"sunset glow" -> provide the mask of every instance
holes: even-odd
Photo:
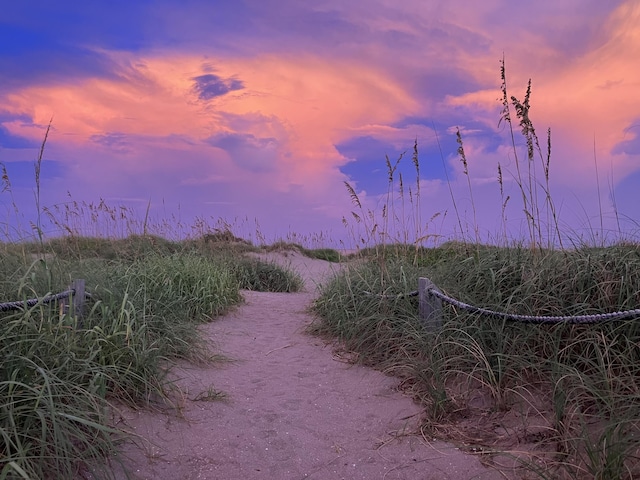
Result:
[[[533,6],[504,1],[352,2],[323,0],[312,5],[287,0],[273,2],[190,2],[186,5],[171,1],[77,5],[68,0],[38,7],[15,1],[0,18],[0,162],[5,166],[12,185],[0,198],[8,224],[30,222],[35,217],[33,168],[48,122],[53,119],[42,165],[42,202],[48,206],[105,201],[115,207],[121,204],[143,219],[148,209],[155,221],[178,219],[185,224],[208,218],[259,226],[262,234],[274,238],[328,231],[335,242],[354,236],[342,225],[354,207],[343,182],[350,182],[366,209],[376,210],[387,193],[385,155],[393,161],[404,151],[403,172],[414,183],[410,153],[416,140],[421,154],[421,214],[425,230],[434,228],[445,237],[460,235],[452,209],[451,191],[470,222],[472,208],[483,239],[495,239],[502,201],[497,180],[497,164],[503,169],[505,194],[514,197],[508,211],[509,229],[515,239],[523,231],[513,153],[504,121],[500,126],[500,59],[505,58],[509,94],[522,100],[529,79],[532,79],[531,117],[546,149],[546,128],[552,128],[551,185],[564,227],[577,234],[602,218],[608,233],[635,237],[640,220],[637,214],[637,188],[640,187],[640,6],[634,1],[542,1]],[[459,128],[469,164],[472,193],[457,154],[455,132]],[[441,218],[436,225],[425,226],[434,215]]]

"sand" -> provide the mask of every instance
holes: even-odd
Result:
[[[183,393],[179,411],[152,412],[123,409],[116,414],[118,426],[138,435],[137,442],[124,444],[121,459],[135,479],[161,480],[266,479],[386,479],[483,480],[504,479],[503,475],[482,465],[479,459],[447,443],[427,440],[416,432],[422,409],[397,389],[399,380],[372,369],[347,363],[334,353],[333,346],[303,332],[313,319],[307,310],[315,295],[317,283],[326,280],[336,266],[324,261],[308,259],[296,252],[267,254],[269,259],[296,269],[306,279],[305,291],[294,294],[243,292],[245,303],[227,315],[201,328],[203,333],[211,342],[213,348],[231,361],[205,367],[181,365],[175,370],[176,384]],[[216,392],[224,392],[224,399],[212,401],[206,396]],[[117,478],[127,478],[120,471]]]

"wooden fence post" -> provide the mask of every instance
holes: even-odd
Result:
[[[78,318],[78,325],[81,326],[81,323],[84,312],[84,306],[86,293],[85,290],[85,279],[77,279],[72,282],[70,288],[74,291],[72,299],[72,314]]]
[[[419,298],[419,317],[425,324],[427,330],[433,332],[439,329],[442,325],[442,302],[439,298],[434,296],[429,293],[430,289],[438,290],[434,283],[429,279],[424,277],[420,277],[418,286]]]

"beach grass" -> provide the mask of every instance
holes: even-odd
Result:
[[[511,459],[546,478],[633,478],[640,473],[640,395],[640,371],[637,365],[640,354],[640,327],[635,319],[579,324],[530,324],[488,317],[444,305],[442,327],[434,331],[419,317],[417,298],[401,295],[416,290],[418,277],[428,277],[444,292],[467,303],[501,312],[529,315],[585,315],[637,308],[640,302],[640,246],[539,251],[516,247],[481,247],[473,246],[436,247],[419,253],[417,264],[415,252],[402,256],[388,256],[383,263],[374,255],[348,268],[327,285],[314,307],[320,318],[310,331],[336,339],[353,354],[354,360],[400,376],[406,390],[425,407],[424,434],[455,441],[461,445],[494,454],[493,461],[508,464]]]
[[[297,274],[256,258],[245,258],[233,245],[211,249],[205,241],[171,242],[156,236],[138,235],[119,239],[67,236],[50,240],[3,244],[0,255],[0,298],[22,303],[17,309],[0,313],[2,328],[0,337],[0,478],[111,478],[112,472],[104,460],[112,458],[125,434],[110,424],[111,405],[148,406],[160,403],[171,405],[173,384],[166,377],[177,358],[204,364],[216,356],[199,332],[198,325],[213,320],[241,301],[240,289],[295,291],[302,285]],[[86,299],[82,317],[65,309],[61,302],[39,303],[28,308],[24,300],[39,299],[68,289],[72,280],[83,278],[90,297]],[[224,398],[224,393],[213,389],[217,398]],[[213,399],[214,395],[207,395],[201,399]]]
[[[386,159],[389,187],[380,211],[367,210],[353,185],[346,185],[355,209],[345,222],[359,248],[349,265],[324,287],[313,308],[319,317],[308,331],[337,341],[341,348],[351,351],[352,360],[399,376],[403,389],[425,407],[421,433],[426,441],[436,438],[452,441],[505,472],[524,478],[565,479],[627,479],[640,478],[640,315],[605,322],[587,316],[588,322],[528,323],[475,313],[444,302],[439,325],[420,319],[417,292],[419,276],[429,278],[443,293],[470,305],[508,314],[542,316],[585,316],[640,309],[640,243],[621,234],[617,240],[609,236],[607,244],[589,242],[563,231],[550,187],[551,133],[541,145],[530,116],[532,89],[529,81],[523,101],[508,94],[504,60],[501,69],[502,119],[511,142],[515,182],[526,221],[523,237],[510,239],[504,227],[491,245],[481,243],[474,204],[470,220],[463,215],[450,188],[452,205],[459,231],[458,237],[441,239],[420,216],[420,171],[417,141],[412,155],[417,180],[412,186],[396,174],[402,155],[395,163]],[[458,153],[472,204],[474,183],[461,129],[457,130]],[[497,184],[502,200],[503,228],[510,197],[504,192],[503,167],[497,164]],[[516,141],[518,127],[524,143]]]
[[[318,317],[308,331],[332,339],[351,352],[352,360],[398,376],[403,389],[425,408],[421,431],[425,439],[439,438],[452,441],[500,469],[527,478],[564,479],[630,479],[640,477],[640,329],[636,318],[590,323],[531,324],[483,316],[444,303],[440,327],[434,328],[420,318],[416,292],[419,277],[429,277],[441,291],[468,304],[510,314],[579,316],[640,308],[640,244],[627,238],[605,245],[590,245],[563,232],[550,188],[551,133],[541,145],[530,117],[531,83],[522,101],[508,94],[504,62],[501,69],[502,119],[512,144],[517,192],[526,219],[525,238],[508,238],[506,212],[515,201],[505,194],[501,164],[496,169],[502,204],[503,230],[494,245],[481,244],[474,204],[470,221],[464,218],[450,187],[459,236],[443,240],[431,227],[436,214],[425,223],[420,206],[420,162],[417,140],[410,155],[417,179],[413,185],[397,174],[398,163],[408,159],[386,160],[389,183],[381,211],[368,210],[351,184],[346,185],[355,210],[343,220],[358,250],[348,257],[331,248],[303,248],[297,236],[262,246],[235,234],[227,220],[211,226],[202,220],[190,228],[166,218],[165,223],[136,222],[133,212],[101,202],[94,205],[74,202],[51,208],[40,204],[39,168],[46,138],[36,162],[36,202],[39,216],[24,241],[7,241],[0,245],[0,298],[22,301],[66,290],[74,279],[83,278],[90,294],[81,317],[52,301],[1,313],[0,359],[0,478],[112,478],[108,463],[124,434],[109,424],[111,403],[140,406],[172,401],[167,375],[176,359],[207,363],[214,355],[196,328],[240,303],[242,289],[288,292],[301,288],[300,276],[251,255],[258,252],[294,249],[309,257],[346,264],[323,288],[313,307]],[[474,199],[474,182],[462,132],[458,128],[456,138],[470,199]],[[212,386],[196,400],[224,400],[225,394]],[[59,233],[50,239],[42,218]],[[193,233],[177,240],[173,228]],[[522,148],[515,140],[518,127],[524,141]]]

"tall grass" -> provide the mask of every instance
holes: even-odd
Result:
[[[245,258],[232,250],[206,249],[194,242],[174,243],[151,237],[134,237],[116,240],[69,237],[42,243],[7,245],[0,255],[0,298],[11,300],[38,298],[67,289],[73,278],[84,278],[91,295],[82,318],[65,312],[59,304],[39,304],[13,312],[0,313],[3,328],[0,336],[0,478],[81,478],[90,474],[95,478],[109,478],[111,474],[104,462],[116,448],[122,434],[109,426],[109,404],[113,401],[133,405],[170,401],[171,385],[165,377],[177,358],[206,363],[213,354],[196,326],[214,318],[241,301],[240,288],[295,292],[301,285],[299,277],[272,264]]]
[[[353,352],[353,360],[399,375],[405,388],[425,407],[423,434],[451,440],[474,451],[487,453],[487,459],[506,471],[517,467],[524,478],[573,479],[628,479],[640,477],[640,328],[636,319],[587,324],[531,325],[472,314],[444,304],[442,327],[436,331],[425,326],[418,316],[418,299],[403,294],[416,290],[418,277],[428,277],[444,292],[462,301],[488,309],[515,314],[573,316],[640,308],[640,246],[627,240],[607,247],[589,246],[563,233],[550,190],[551,134],[547,131],[546,148],[542,149],[530,116],[532,89],[529,81],[523,101],[508,93],[504,61],[501,66],[502,122],[506,123],[516,167],[515,178],[528,224],[525,241],[504,241],[500,247],[479,244],[477,234],[466,236],[456,203],[454,208],[463,238],[432,248],[420,247],[425,231],[407,241],[391,227],[377,228],[377,215],[364,209],[353,187],[347,186],[356,210],[352,216],[370,232],[360,234],[360,259],[327,284],[313,308],[320,316],[310,330],[339,340],[343,346]],[[384,205],[382,219],[408,218],[412,215],[397,209],[402,189],[393,183],[393,166],[388,163],[390,188],[397,197]],[[510,197],[505,193],[502,166],[498,165],[502,223],[506,237],[506,212]],[[473,189],[462,137],[458,129],[458,150],[471,195]],[[516,140],[512,119],[518,121],[524,154]],[[395,228],[407,228],[400,221]]]
[[[108,463],[124,434],[110,425],[111,403],[143,406],[159,402],[171,402],[172,384],[167,382],[167,374],[178,358],[205,363],[213,356],[207,343],[199,334],[198,324],[210,321],[241,301],[240,288],[295,292],[302,285],[298,275],[271,264],[242,256],[256,247],[232,235],[228,229],[196,225],[207,234],[174,242],[148,232],[157,231],[146,215],[141,234],[129,234],[138,224],[129,222],[129,210],[109,207],[103,201],[96,205],[71,203],[61,210],[40,205],[40,179],[46,135],[35,163],[35,195],[37,219],[32,226],[36,241],[0,244],[0,301],[21,301],[67,290],[73,279],[83,278],[90,294],[81,317],[56,302],[35,304],[0,314],[0,479],[112,478]],[[80,222],[89,216],[89,225],[103,224],[111,235],[83,236]],[[66,235],[47,239],[42,216]],[[11,195],[11,181],[3,169],[3,192]],[[125,224],[124,230],[110,228]]]
[[[420,322],[416,297],[381,298],[364,292],[378,292],[392,296],[416,289],[418,276],[427,276],[450,295],[473,304],[500,311],[540,315],[578,315],[636,308],[640,303],[640,247],[626,246],[565,252],[549,250],[542,255],[527,248],[484,247],[477,249],[455,244],[421,251],[415,266],[412,256],[387,257],[384,264],[373,258],[343,273],[327,286],[314,306],[321,319],[312,328],[315,333],[336,337],[354,352],[354,360],[400,375],[410,392],[426,407],[425,432],[492,451],[510,452],[531,468],[543,464],[546,478],[632,478],[640,473],[640,371],[637,366],[640,353],[640,328],[635,320],[583,325],[530,325],[472,315],[447,306],[444,311],[444,326],[434,334]]]
[[[114,431],[108,427],[107,406],[110,399],[140,405],[164,397],[166,366],[172,358],[206,359],[207,350],[195,327],[197,323],[211,318],[239,301],[238,282],[234,272],[222,262],[208,261],[190,254],[145,256],[129,262],[92,258],[70,261],[60,260],[38,260],[28,265],[6,253],[2,261],[8,280],[2,284],[3,298],[14,299],[37,297],[66,289],[70,278],[82,276],[93,294],[83,319],[61,312],[58,305],[39,304],[34,307],[2,315],[3,328],[0,337],[0,354],[3,360],[0,370],[0,424],[2,431],[2,473],[10,478],[23,472],[30,478],[77,478],[84,471],[115,448]]]
[[[355,208],[346,224],[356,223],[359,259],[328,283],[314,306],[320,318],[309,330],[338,339],[353,352],[353,360],[399,375],[405,389],[425,407],[423,434],[453,440],[468,448],[487,453],[497,465],[523,467],[529,477],[627,479],[640,477],[640,331],[635,320],[586,325],[529,325],[488,318],[444,306],[442,329],[427,329],[418,316],[417,299],[403,294],[416,289],[418,276],[429,276],[444,292],[471,304],[504,312],[540,315],[581,315],[640,307],[640,247],[629,242],[602,249],[580,245],[568,250],[550,190],[551,136],[547,130],[546,147],[542,149],[530,116],[532,90],[530,81],[522,101],[508,93],[504,59],[500,69],[502,114],[513,149],[516,182],[528,225],[525,242],[506,244],[508,194],[504,193],[503,166],[497,165],[505,243],[501,248],[479,244],[472,179],[461,130],[456,136],[474,212],[471,236],[452,197],[460,238],[431,249],[421,245],[437,235],[432,227],[438,213],[425,224],[421,209],[420,163],[417,140],[411,155],[416,181],[407,182],[398,169],[406,154],[393,161],[386,157],[388,186],[381,212],[364,207],[353,185],[345,184]],[[196,327],[241,301],[239,288],[293,292],[300,287],[300,277],[243,254],[257,250],[253,243],[236,236],[225,220],[212,226],[202,219],[190,227],[175,223],[187,239],[180,242],[162,233],[175,226],[150,222],[149,209],[141,223],[127,208],[73,202],[48,208],[39,204],[40,171],[46,137],[36,162],[37,242],[5,243],[0,248],[0,298],[10,300],[40,297],[66,289],[73,278],[84,278],[92,294],[82,319],[54,304],[40,304],[11,313],[1,313],[0,359],[0,478],[110,478],[104,462],[117,447],[122,434],[108,425],[109,402],[141,405],[168,399],[166,374],[177,357],[204,363],[210,354]],[[337,261],[341,256],[333,250],[308,250],[298,245],[300,252]],[[42,215],[62,237],[47,240]],[[515,121],[524,140],[524,150],[516,143]],[[10,193],[10,178],[2,175],[3,189]],[[300,237],[291,235],[288,242],[299,244]]]

